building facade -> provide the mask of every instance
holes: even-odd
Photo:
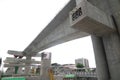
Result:
[[[82,58],[78,58],[80,59],[76,59],[75,62],[76,66],[77,64],[81,64],[85,67],[83,68],[89,68],[89,63],[88,59]]]

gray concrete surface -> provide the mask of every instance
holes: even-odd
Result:
[[[105,50],[108,63],[110,75],[110,79],[112,80],[116,80],[120,79],[120,75],[119,77],[120,71],[120,38],[117,33],[113,33],[115,34],[112,34],[108,36],[104,36],[103,39]]]
[[[113,24],[112,17],[111,19],[110,15],[107,14],[98,8],[87,1],[85,0],[84,0],[78,4],[77,7],[74,8],[70,13],[70,17],[71,25],[72,27],[80,30],[80,31],[87,32],[87,33],[99,36],[103,36],[112,32],[116,29],[115,28]],[[73,20],[72,17],[75,17],[72,15],[76,13],[75,12],[79,10],[80,9],[81,9],[81,13],[79,17],[77,19]]]
[[[41,62],[41,67],[40,76],[40,80],[50,80],[49,70],[51,65],[51,54],[50,52],[49,57],[47,60],[44,55],[43,57],[42,55]],[[43,52],[43,54],[44,54],[44,53]],[[46,53],[46,55],[47,55],[47,54]]]
[[[31,67],[30,66],[31,63],[29,62],[24,65],[26,65],[25,68],[25,74],[30,74]],[[31,57],[27,56],[26,59],[27,60],[31,60]]]
[[[93,36],[91,36],[94,50],[96,65],[97,69],[96,67],[97,71],[97,74],[98,80],[109,80],[110,76],[109,73],[110,75],[109,71],[107,61],[105,52],[103,42],[101,37]]]
[[[50,68],[51,63],[50,65],[51,61],[49,60],[42,60],[41,65],[40,78],[41,76],[40,80],[50,80],[49,74],[48,71]]]
[[[111,14],[112,15],[114,19],[113,18],[115,26],[117,30],[115,33],[110,34],[106,36],[104,36],[102,37],[104,46],[104,48],[107,60],[108,67],[110,74],[110,78],[108,79],[113,80],[119,80],[120,78],[119,73],[120,75],[119,67],[120,69],[120,62],[119,64],[120,60],[120,56],[119,58],[120,54],[120,48],[119,50],[120,46],[120,13],[119,15],[120,8],[120,4],[119,0],[96,0],[98,1],[92,0],[87,0],[89,1],[93,4],[95,5],[106,13],[109,14]]]

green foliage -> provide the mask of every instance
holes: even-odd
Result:
[[[59,66],[61,65],[57,63],[53,63],[50,65],[55,66]]]
[[[78,63],[76,66],[78,68],[84,68],[83,64]]]

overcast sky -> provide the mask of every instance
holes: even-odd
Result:
[[[4,57],[10,56],[7,54],[7,50],[12,50],[23,51],[31,42],[43,29],[53,18],[65,5],[70,0],[0,0],[0,58],[1,56],[4,60],[6,58]],[[68,42],[59,45],[46,50],[47,51],[52,52],[52,62],[56,62],[61,64],[74,63],[75,63],[75,59],[80,58],[87,58],[89,61],[91,67],[95,67],[95,63],[93,50],[91,41],[90,37],[87,37],[83,38]]]

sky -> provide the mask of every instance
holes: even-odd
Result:
[[[2,57],[4,59],[9,56],[7,53],[8,50],[12,50],[23,51],[35,38],[45,27],[55,16],[68,2],[70,0],[0,0],[0,57]],[[87,58],[89,61],[90,67],[95,67],[94,53],[90,36],[86,37],[70,41],[53,47],[46,50],[44,51],[51,52],[52,54],[52,63],[57,62],[55,63],[66,64],[72,63],[73,64],[75,63],[75,59],[80,58]]]

